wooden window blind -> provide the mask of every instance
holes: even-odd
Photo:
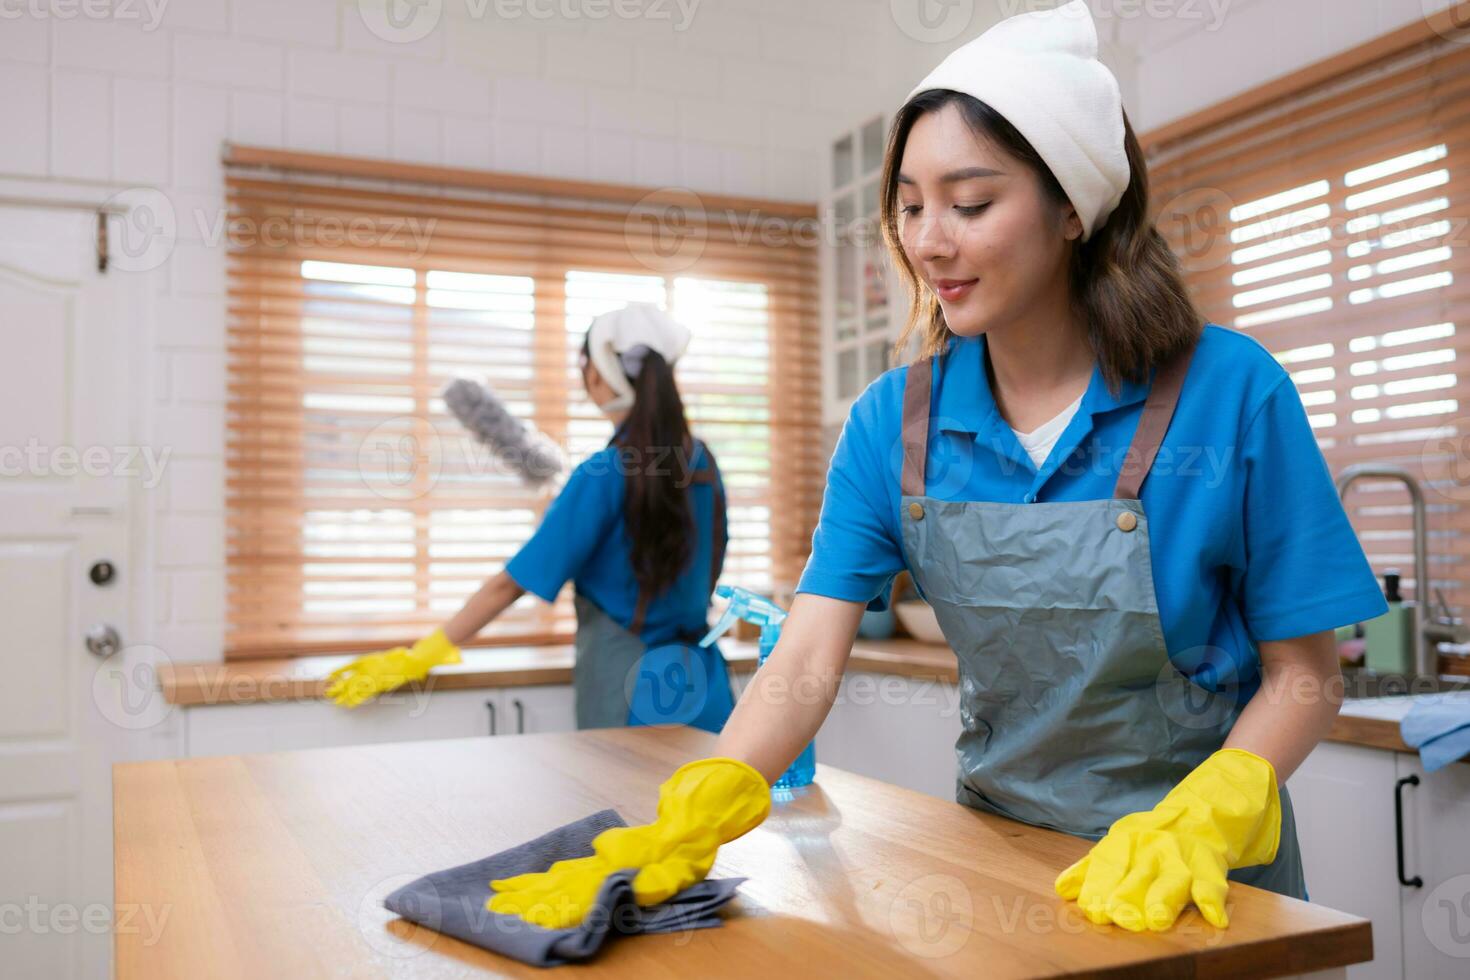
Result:
[[[1470,432],[1470,254],[1466,245],[1470,190],[1470,36],[1454,30],[1447,13],[1144,138],[1159,228],[1181,259],[1192,294],[1205,318],[1256,336],[1290,371],[1333,476],[1352,463],[1379,462],[1405,467],[1424,484],[1428,508],[1430,579],[1455,608],[1470,600],[1465,561],[1470,549],[1470,461],[1462,442]],[[1400,483],[1363,479],[1348,494],[1349,513],[1374,568],[1400,567],[1408,598],[1436,597],[1415,581],[1409,495]]]
[[[576,358],[591,317],[635,299],[658,303],[691,328],[694,338],[676,373],[695,434],[711,445],[727,485],[731,541],[722,580],[766,592],[791,589],[804,563],[821,495],[818,288],[811,206],[229,147],[226,156],[230,219],[227,450],[227,658],[364,650],[412,641],[451,615],[531,534],[557,489],[530,490],[448,415],[440,393],[451,378],[485,380],[518,413],[565,448],[571,466],[606,444],[612,428],[584,396]],[[554,607],[527,595],[480,634],[485,645],[567,641],[574,628],[569,585]]]

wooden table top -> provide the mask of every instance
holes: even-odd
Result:
[[[536,970],[403,921],[380,906],[383,895],[417,876],[489,855],[610,805],[632,824],[653,819],[657,785],[681,763],[710,754],[714,737],[698,730],[640,728],[409,743],[123,764],[114,767],[116,975],[120,980],[214,977],[441,977],[475,975],[538,976]],[[1243,886],[1232,888],[1232,927],[1216,931],[1189,908],[1171,933],[1138,935],[1089,923],[1051,891],[1054,876],[1089,847],[1083,840],[1006,820],[822,765],[815,785],[776,805],[764,825],[721,850],[713,876],[748,875],[719,929],[612,940],[577,976],[699,977],[784,975],[793,968],[851,976],[1279,976],[1341,966],[1371,958],[1370,923],[1357,917]]]

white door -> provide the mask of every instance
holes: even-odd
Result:
[[[111,626],[125,646],[132,631],[130,589],[135,576],[129,538],[140,453],[129,390],[148,290],[146,277],[118,270],[98,272],[94,213],[0,207],[0,543],[0,843],[0,974],[46,978],[107,977],[109,970],[113,899],[109,764],[132,724],[106,673],[107,660],[89,651],[83,639],[90,629]],[[112,562],[113,575],[105,585],[93,584],[89,572],[97,562]]]

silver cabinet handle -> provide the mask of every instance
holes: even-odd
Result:
[[[493,701],[486,701],[485,705],[488,711],[489,717],[489,735],[494,736],[496,733],[496,707]]]
[[[85,645],[92,654],[100,658],[107,658],[118,652],[122,646],[122,640],[117,630],[109,624],[96,624],[87,630],[85,637]]]
[[[517,734],[525,734],[524,715],[524,705],[520,699],[513,699],[513,705],[516,711],[517,727]]]

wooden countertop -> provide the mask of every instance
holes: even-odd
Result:
[[[123,764],[114,767],[115,899],[119,909],[143,906],[167,917],[161,928],[115,931],[118,980],[214,977],[445,977],[472,974],[536,977],[546,974],[401,920],[381,907],[381,896],[416,876],[486,856],[604,807],[614,807],[632,824],[653,819],[657,785],[680,763],[709,754],[714,737],[698,730],[640,728],[409,743]],[[1232,926],[1216,931],[1189,908],[1171,933],[1138,935],[1090,923],[1051,891],[1055,874],[1086,851],[1087,843],[821,765],[817,784],[776,805],[765,825],[722,849],[712,874],[749,876],[718,929],[617,940],[577,976],[778,976],[819,963],[825,975],[965,977],[1110,976],[1277,976],[1333,969],[1371,958],[1371,927],[1367,920],[1244,886],[1232,888]]]
[[[272,659],[161,664],[157,673],[166,702],[181,706],[198,706],[316,699],[324,696],[327,674],[354,658],[350,655]],[[561,684],[571,684],[574,653],[571,644],[472,648],[462,651],[463,663],[435,668],[421,686],[428,691]],[[854,670],[957,681],[957,666],[950,648],[906,639],[857,642],[848,668]],[[719,645],[734,672],[753,673],[759,651],[756,643],[722,638]]]

